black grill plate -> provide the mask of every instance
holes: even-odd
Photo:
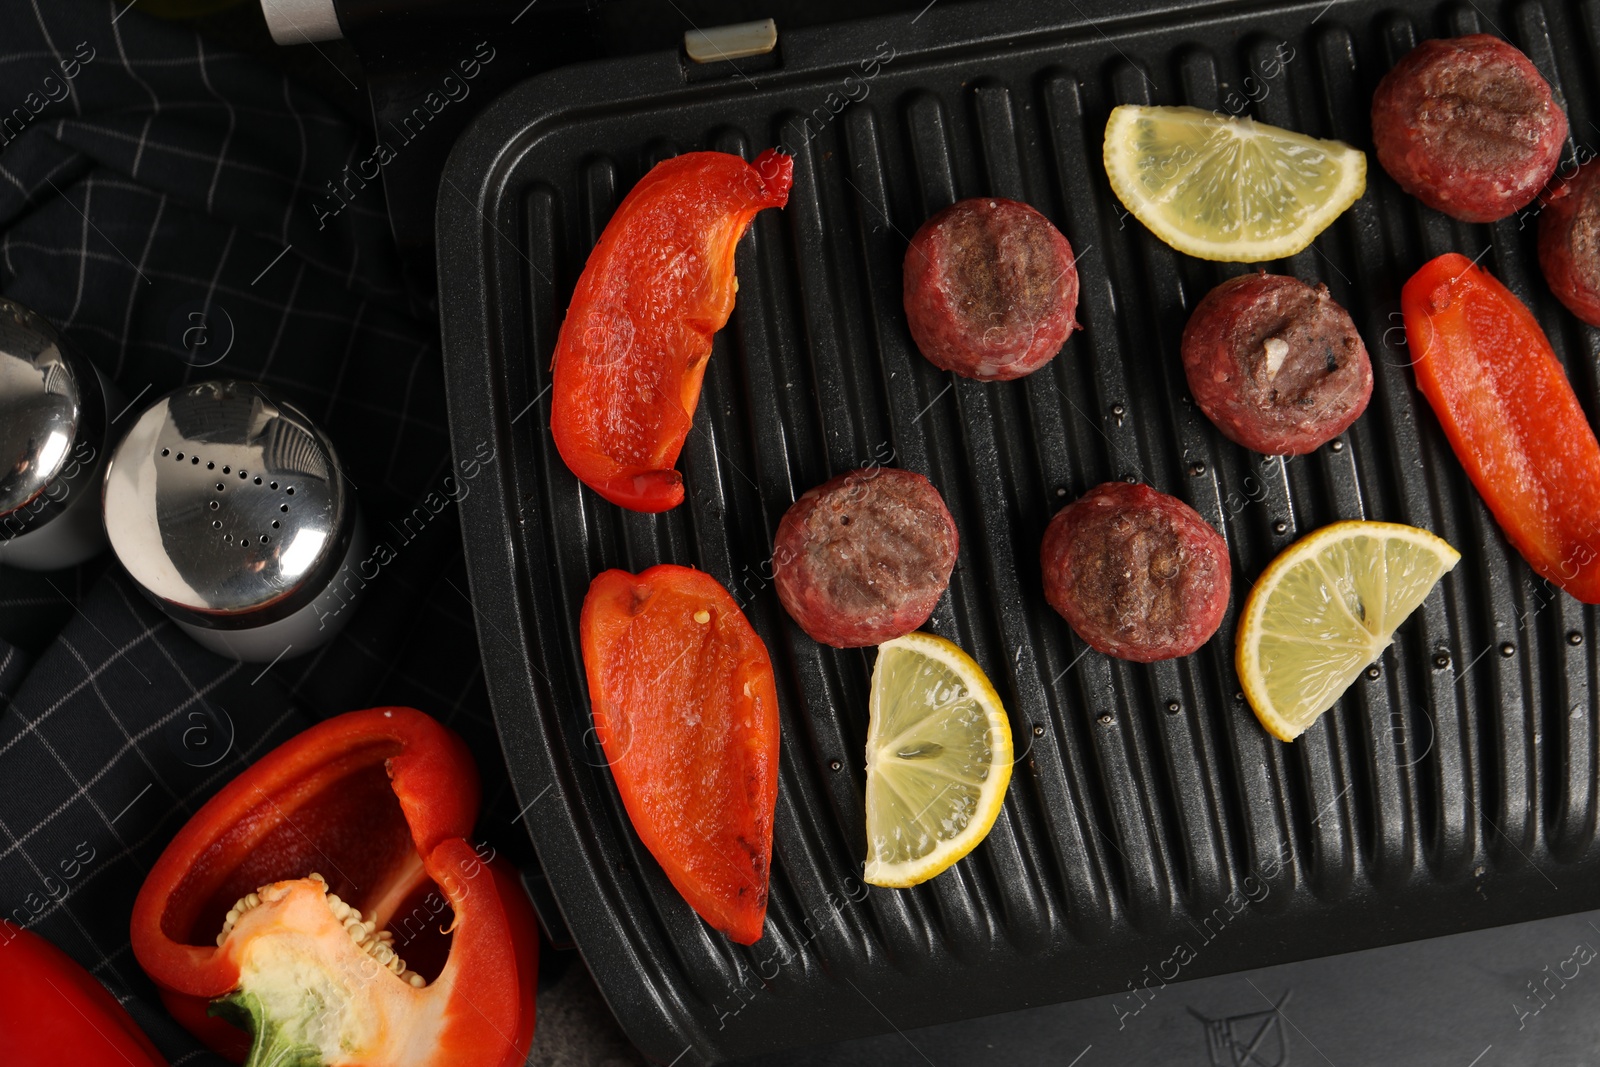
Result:
[[[1600,391],[1597,339],[1556,304],[1538,275],[1531,215],[1484,227],[1455,224],[1402,194],[1371,157],[1367,103],[1378,79],[1417,39],[1482,30],[1502,33],[1530,55],[1568,106],[1577,151],[1598,143],[1600,4],[1209,4],[1133,12],[1110,0],[969,4],[945,0],[920,14],[786,34],[768,68],[691,80],[671,53],[570,68],[524,83],[486,113],[457,146],[440,191],[440,271],[451,420],[458,459],[496,452],[463,504],[467,546],[491,695],[515,788],[563,920],[633,1040],[660,1062],[696,1063],[1600,906],[1596,841],[1596,615],[1536,579],[1499,534],[1414,386],[1397,310],[1400,285],[1425,260],[1452,249],[1479,260],[1536,309],[1593,418]],[[1325,283],[1353,315],[1373,357],[1377,385],[1369,412],[1337,443],[1293,461],[1265,460],[1228,443],[1189,402],[1176,347],[1189,309],[1212,285],[1241,270],[1175,254],[1119,208],[1099,164],[1104,121],[1115,102],[1190,103],[1346,140],[1370,153],[1369,193],[1307,251],[1270,269]],[[766,579],[772,532],[795,495],[839,472],[877,462],[922,471],[941,489],[962,531],[960,564],[930,627],[971,651],[995,681],[1011,713],[1019,760],[1005,810],[986,843],[949,873],[911,891],[862,888],[863,733],[871,653],[819,648],[787,618]],[[704,568],[731,588],[772,651],[782,707],[781,779],[767,936],[752,949],[736,947],[697,921],[632,833],[591,730],[575,621],[594,573],[670,561]],[[738,252],[738,309],[717,342],[683,461],[689,501],[662,517],[628,514],[579,487],[549,438],[548,364],[565,305],[587,254],[622,194],[657,160],[693,148],[753,153],[780,142],[798,153],[790,207],[761,214]],[[1444,535],[1464,556],[1367,679],[1293,746],[1270,740],[1237,695],[1230,634],[1247,584],[1298,534],[1360,516],[1411,523]],[[1183,661],[1140,667],[1090,653],[1043,601],[1036,551],[1049,516],[1096,483],[1130,475],[1182,497],[1226,534],[1235,567],[1234,611],[1208,647]],[[900,306],[900,266],[909,236],[932,211],[973,194],[1023,198],[1055,220],[1079,254],[1084,328],[1046,370],[1014,383],[978,384],[941,373],[915,353]]]

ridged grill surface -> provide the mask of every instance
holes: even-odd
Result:
[[[942,5],[923,14],[786,36],[770,70],[692,82],[667,55],[549,74],[502,100],[456,149],[440,200],[441,272],[453,431],[459,453],[495,440],[499,486],[464,500],[467,541],[492,696],[524,815],[566,922],[628,1032],[652,1057],[684,1064],[1136,987],[1188,944],[1184,978],[1599,906],[1596,844],[1596,615],[1533,576],[1499,533],[1414,385],[1398,309],[1401,284],[1425,261],[1448,250],[1476,257],[1536,310],[1593,422],[1600,404],[1600,338],[1559,307],[1538,275],[1533,212],[1486,227],[1451,222],[1399,192],[1372,156],[1367,109],[1378,78],[1421,38],[1498,31],[1529,53],[1568,110],[1577,154],[1600,146],[1600,3],[1480,5],[1316,3],[1289,6],[1221,4],[1131,15],[1107,4]],[[1105,117],[1117,102],[1197,104],[1351,142],[1369,153],[1369,192],[1308,250],[1266,269],[1325,284],[1358,324],[1377,378],[1370,410],[1339,441],[1303,458],[1266,460],[1225,441],[1188,398],[1177,345],[1190,308],[1215,284],[1248,268],[1204,263],[1169,250],[1120,208],[1099,162]],[[1019,760],[1004,811],[985,844],[949,872],[912,891],[863,889],[863,750],[871,652],[821,648],[787,618],[769,582],[771,535],[795,496],[843,471],[879,463],[923,472],[940,488],[962,532],[960,561],[929,628],[958,642],[985,667],[1009,707]],[[752,950],[734,946],[693,917],[631,830],[591,728],[575,625],[589,579],[607,566],[637,571],[662,561],[694,565],[721,579],[741,602],[775,661],[782,715],[780,788],[767,934]],[[655,161],[691,149],[753,153],[780,142],[796,152],[790,206],[760,214],[738,252],[738,307],[716,344],[683,460],[689,499],[663,516],[629,514],[579,487],[549,437],[549,362],[566,302],[587,254],[622,195]],[[1293,746],[1269,739],[1237,694],[1231,634],[1248,585],[1278,551],[1309,530],[1351,517],[1402,521],[1436,531],[1464,554],[1367,678]],[[1131,476],[1186,500],[1226,535],[1235,572],[1233,604],[1218,636],[1193,657],[1142,667],[1090,652],[1043,600],[1037,548],[1051,514],[1096,483]],[[974,194],[1020,198],[1043,210],[1069,238],[1080,262],[1082,330],[1046,369],[1014,383],[979,384],[938,371],[914,350],[900,305],[901,263],[910,234],[936,209]]]

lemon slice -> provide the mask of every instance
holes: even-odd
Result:
[[[1239,625],[1235,662],[1244,693],[1261,724],[1279,740],[1292,741],[1324,713],[1390,644],[1395,629],[1422,603],[1442,575],[1454,568],[1461,555],[1446,542],[1428,531],[1404,525],[1368,521],[1344,521],[1325,527],[1292,544],[1272,562],[1257,582],[1244,607]]]
[[[1245,118],[1232,118],[1199,108],[1122,105],[1112,110],[1105,132],[1104,161],[1112,189],[1128,210],[1164,241],[1179,251],[1207,260],[1261,262],[1285,257],[1303,250],[1365,191],[1366,156],[1343,142],[1319,139]]]
[[[903,887],[918,884],[944,871],[972,850],[989,832],[999,813],[1011,774],[1013,755],[1008,717],[993,686],[977,663],[956,645],[932,634],[915,632],[880,645],[871,683],[867,747],[866,820],[868,851],[863,879],[874,886]]]

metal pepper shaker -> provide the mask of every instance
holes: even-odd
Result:
[[[97,554],[107,544],[99,506],[99,479],[104,466],[111,428],[108,410],[114,391],[91,364],[67,345],[46,320],[19,304],[0,297],[0,563],[39,571],[72,566]]]
[[[364,585],[354,570],[365,549],[364,529],[353,491],[329,439],[303,412],[246,381],[211,381],[186,386],[161,398],[140,414],[112,455],[104,478],[104,517],[113,550],[130,575],[165,613],[204,647],[239,660],[265,662],[302,654],[324,644],[345,624]]]

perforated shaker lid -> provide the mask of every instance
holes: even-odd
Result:
[[[212,628],[234,629],[273,622],[303,608],[326,588],[344,559],[354,527],[356,505],[329,439],[305,414],[247,382],[213,381],[185,386],[155,402],[140,415],[112,455],[104,486],[105,520],[112,547],[124,567],[156,602],[181,620]]]

